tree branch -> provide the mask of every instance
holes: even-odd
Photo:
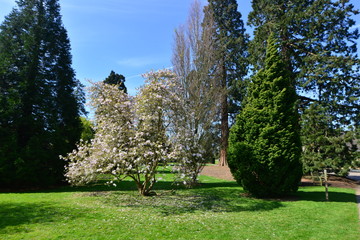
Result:
[[[319,100],[315,99],[300,95],[298,95],[298,99],[299,98],[301,102],[319,102]],[[343,107],[349,109],[360,109],[360,105],[354,104],[354,105],[338,104],[337,104],[338,106]]]

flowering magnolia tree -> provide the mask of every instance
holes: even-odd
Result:
[[[127,177],[133,179],[141,195],[152,195],[151,189],[156,181],[157,167],[161,164],[165,165],[170,161],[176,165],[172,168],[178,173],[176,178],[186,185],[190,186],[196,183],[198,175],[204,165],[205,153],[204,143],[206,139],[204,133],[204,128],[199,128],[192,106],[183,96],[183,91],[176,83],[176,75],[167,69],[143,75],[147,79],[144,86],[139,89],[139,93],[133,98],[120,90],[117,85],[109,85],[102,82],[93,84],[90,88],[90,104],[95,112],[95,137],[89,142],[80,142],[75,150],[63,158],[69,162],[67,169],[66,176],[69,182],[74,185],[82,185],[96,180],[99,175],[108,174],[114,176],[110,183],[115,185],[114,180],[120,181]]]
[[[151,189],[156,181],[155,175],[159,163],[166,163],[171,155],[166,128],[169,124],[168,113],[167,109],[174,104],[170,96],[170,80],[174,75],[169,71],[165,70],[146,74],[147,82],[133,99],[122,91],[119,91],[118,86],[101,83],[94,83],[90,90],[91,106],[95,111],[96,133],[91,143],[80,142],[75,150],[62,158],[69,161],[66,174],[68,181],[74,185],[85,184],[96,180],[99,175],[108,174],[112,175],[116,181],[129,177],[134,180],[141,195],[152,195]]]
[[[176,180],[181,182],[185,185],[190,187],[198,183],[198,176],[203,167],[205,163],[204,153],[204,149],[199,140],[197,135],[193,135],[191,130],[187,128],[179,128],[174,137],[174,142],[172,155],[172,159],[176,159],[176,165],[172,168],[177,174]]]
[[[198,183],[198,176],[206,162],[209,149],[208,146],[212,142],[209,136],[210,128],[206,129],[204,128],[205,126],[201,124],[198,118],[198,112],[194,109],[193,102],[189,102],[186,98],[183,98],[183,90],[175,83],[175,96],[172,97],[176,99],[177,106],[173,111],[171,117],[170,133],[173,148],[171,158],[175,160],[176,164],[173,169],[177,174],[177,179],[176,180],[181,182],[185,185],[190,187]]]

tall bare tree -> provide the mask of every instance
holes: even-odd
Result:
[[[218,120],[219,98],[221,90],[218,86],[213,75],[213,62],[214,56],[211,50],[213,43],[212,37],[214,28],[204,27],[203,22],[204,16],[203,7],[198,0],[195,0],[191,6],[187,23],[179,27],[175,32],[175,39],[172,62],[177,76],[176,89],[183,103],[182,110],[188,112],[181,117],[182,129],[186,128],[192,132],[191,135],[196,146],[200,147],[204,153],[201,160],[197,160],[199,164],[195,164],[193,171],[197,174],[205,162],[214,160],[216,152],[218,131],[215,125]]]

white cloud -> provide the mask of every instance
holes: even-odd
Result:
[[[142,77],[142,74],[138,74],[134,75],[126,77],[127,81],[129,79],[139,78]]]
[[[134,57],[132,58],[122,59],[118,61],[117,62],[118,65],[125,67],[131,67],[135,68],[140,67],[144,67],[155,64],[159,63],[159,59],[148,57]]]

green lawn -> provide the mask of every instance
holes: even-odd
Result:
[[[204,240],[211,239],[301,239],[328,240],[333,239],[358,240],[360,235],[357,208],[353,189],[330,188],[330,196],[331,202],[324,202],[323,187],[311,187],[301,188],[297,194],[298,201],[261,200],[245,197],[242,189],[234,182],[229,182],[202,176],[201,180],[203,184],[195,189],[183,189],[172,186],[170,181],[159,182],[155,189],[158,195],[151,197],[144,197],[138,196],[132,182],[128,181],[119,184],[117,188],[104,186],[97,186],[78,188],[63,188],[55,191],[27,193],[0,193],[0,239],[200,239]]]

